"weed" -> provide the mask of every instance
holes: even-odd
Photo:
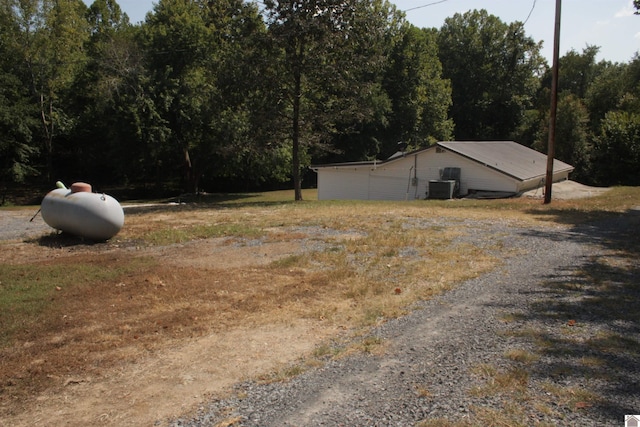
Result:
[[[474,425],[470,420],[460,419],[453,421],[447,418],[435,418],[433,419],[425,420],[418,423],[415,427],[473,427]]]
[[[367,337],[360,343],[360,347],[364,353],[373,354],[380,354],[383,350],[383,345],[384,341],[377,337]]]
[[[217,224],[204,224],[188,225],[184,226],[180,225],[172,225],[160,228],[149,232],[144,236],[144,240],[149,243],[155,245],[165,245],[185,242],[196,239],[201,239],[230,236],[255,238],[263,236],[263,232],[259,229],[237,223],[221,223]]]
[[[429,398],[433,397],[433,393],[430,392],[427,388],[419,386],[420,387],[416,387],[416,393],[418,397],[425,398]]]
[[[586,406],[583,404],[592,405],[602,401],[602,399],[598,394],[580,387],[561,386],[550,382],[545,382],[542,387],[546,391],[553,397],[554,401],[558,406],[562,406],[574,410]]]
[[[507,351],[505,356],[509,359],[523,364],[528,365],[538,360],[539,360],[539,356],[528,351],[520,349],[511,349]]]
[[[295,364],[283,367],[272,372],[268,374],[258,376],[258,381],[263,384],[278,382],[283,382],[300,375],[306,371],[305,367],[301,362]]]
[[[526,369],[515,367],[504,370],[499,370],[493,366],[488,364],[480,364],[471,371],[480,376],[484,380],[485,384],[481,386],[477,387],[472,390],[472,394],[478,396],[501,394],[516,394],[520,395],[525,392],[529,381],[529,373]]]

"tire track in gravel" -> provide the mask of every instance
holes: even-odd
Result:
[[[372,331],[372,335],[385,340],[387,350],[384,355],[359,354],[336,360],[283,383],[260,385],[250,382],[236,386],[238,397],[212,402],[192,418],[175,420],[170,425],[183,427],[224,424],[225,420],[242,420],[236,426],[409,426],[423,420],[437,418],[451,421],[467,419],[476,408],[502,409],[506,399],[499,394],[485,395],[468,392],[484,383],[473,370],[484,363],[506,370],[513,364],[504,357],[508,348],[532,346],[504,330],[522,328],[522,323],[510,323],[502,320],[507,313],[528,313],[532,308],[531,304],[546,297],[543,285],[552,278],[563,277],[582,268],[590,257],[599,256],[605,250],[603,240],[611,238],[610,227],[589,225],[572,229],[518,228],[494,223],[491,227],[481,228],[486,239],[500,239],[505,246],[518,254],[508,259],[501,268],[467,282],[432,300],[420,303],[409,315],[391,321]],[[608,425],[623,418],[623,414],[597,407],[578,412],[559,407],[548,413],[535,410],[535,397],[531,406],[523,410],[531,420],[556,425]],[[545,402],[550,399],[539,384],[550,379],[531,378],[528,392]],[[612,227],[620,232],[630,225],[619,219]],[[608,396],[612,402],[623,396]],[[634,408],[632,402],[626,409]]]

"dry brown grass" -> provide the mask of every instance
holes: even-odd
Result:
[[[99,377],[111,369],[134,362],[184,341],[227,331],[263,325],[295,325],[298,321],[311,322],[328,331],[349,331],[356,335],[383,320],[402,315],[411,303],[441,292],[459,281],[492,268],[498,260],[469,245],[451,245],[452,238],[471,231],[460,227],[431,226],[421,220],[448,215],[454,224],[459,221],[449,212],[414,204],[368,203],[321,203],[233,206],[178,206],[144,209],[127,214],[123,231],[108,243],[89,245],[57,235],[31,241],[4,244],[0,264],[6,266],[2,286],[39,301],[28,311],[12,305],[11,314],[1,321],[4,333],[0,350],[1,411],[16,414],[28,407],[31,398],[45,390]],[[350,351],[383,352],[384,343],[365,338]],[[265,376],[277,379],[295,374],[291,367],[277,367]],[[472,216],[485,217],[481,211]]]
[[[315,335],[308,339],[317,349],[306,357],[337,357],[335,350],[321,343],[342,334],[362,335],[370,326],[405,313],[411,303],[442,292],[460,282],[495,267],[499,260],[473,245],[452,244],[454,238],[475,231],[461,225],[463,220],[495,220],[530,223],[560,215],[562,210],[540,212],[539,202],[523,200],[468,203],[307,202],[294,203],[259,200],[249,203],[222,203],[142,208],[127,212],[125,228],[109,243],[89,245],[57,235],[25,242],[2,243],[0,296],[15,298],[0,320],[0,417],[25,414],[45,389],[54,394],[68,385],[108,377],[110,372],[144,360],[188,341],[232,331],[257,330],[268,324],[294,329],[302,324]],[[296,368],[276,364],[262,377],[281,379],[296,374]],[[363,338],[355,351],[383,352],[385,343]],[[514,373],[492,376],[491,383],[516,378],[508,384],[516,389],[527,381]]]

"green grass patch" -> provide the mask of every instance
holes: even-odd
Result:
[[[20,265],[0,265],[2,273],[0,285],[0,346],[4,347],[11,344],[17,334],[35,327],[48,319],[47,311],[55,308],[58,294],[62,292],[66,294],[72,291],[98,283],[106,281],[113,281],[124,274],[134,270],[149,262],[141,258],[134,258],[127,262],[119,261],[108,267],[103,264],[79,263],[72,266],[51,264],[41,265],[24,264]]]
[[[262,237],[264,233],[261,229],[239,223],[220,223],[222,224],[200,225],[195,225],[191,226],[163,228],[149,232],[144,236],[144,240],[149,243],[155,245],[166,245],[180,243],[184,243],[192,240],[231,236],[235,237],[254,238]]]

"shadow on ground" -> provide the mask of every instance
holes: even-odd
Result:
[[[533,344],[539,359],[529,366],[531,378],[553,389],[570,410],[593,411],[595,418],[623,422],[625,414],[636,414],[640,409],[640,264],[640,243],[636,236],[640,223],[640,211],[631,210],[623,214],[600,213],[595,215],[599,220],[578,224],[563,232],[530,231],[532,235],[554,241],[570,240],[586,245],[585,254],[577,265],[563,265],[547,274],[542,290],[530,293],[531,304],[529,312],[521,314],[521,336]]]

